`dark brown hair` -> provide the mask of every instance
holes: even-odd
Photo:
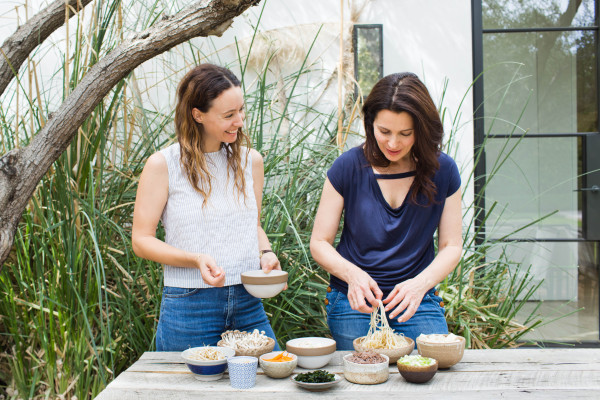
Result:
[[[443,135],[443,126],[437,109],[426,87],[414,73],[404,72],[389,75],[378,81],[371,91],[362,108],[366,140],[363,146],[363,151],[368,162],[374,167],[387,167],[391,163],[380,150],[374,135],[374,121],[378,113],[383,110],[387,110],[398,113],[406,112],[412,116],[414,127],[414,144],[411,150],[410,155],[416,166],[416,173],[412,186],[412,193],[410,199],[413,203],[418,204],[417,197],[420,193],[427,198],[427,204],[419,205],[428,205],[434,202],[437,191],[432,179],[435,173],[439,168],[438,156],[441,148]]]
[[[240,87],[240,81],[231,71],[225,68],[210,64],[202,64],[194,68],[186,74],[179,84],[177,91],[177,103],[175,111],[175,125],[178,141],[180,145],[180,160],[189,181],[195,190],[203,196],[205,205],[211,190],[211,177],[204,154],[202,137],[204,130],[203,126],[192,117],[192,109],[196,108],[202,112],[207,112],[211,107],[214,100],[226,90],[232,87]],[[235,188],[245,197],[245,187],[246,183],[241,165],[241,148],[242,144],[250,149],[250,140],[239,127],[236,142],[229,144],[222,143],[227,152],[228,174],[233,171]]]

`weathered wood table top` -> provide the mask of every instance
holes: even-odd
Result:
[[[390,377],[386,383],[375,385],[358,385],[344,380],[329,390],[322,392],[309,392],[295,385],[289,378],[273,379],[266,376],[259,367],[255,388],[240,390],[231,388],[227,372],[220,381],[206,382],[197,380],[182,361],[179,352],[147,352],[135,363],[115,379],[97,398],[101,400],[118,399],[196,399],[200,398],[221,399],[285,399],[327,397],[331,398],[368,400],[400,398],[479,399],[505,398],[514,399],[541,398],[548,399],[600,399],[600,349],[509,349],[505,350],[466,350],[462,362],[446,370],[441,370],[426,384],[414,384],[406,382],[399,374],[395,366],[390,366]],[[350,352],[337,351],[332,361],[323,369],[343,375],[342,356]],[[301,368],[297,368],[296,372],[307,372]]]

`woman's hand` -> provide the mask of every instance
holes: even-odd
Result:
[[[281,270],[281,266],[279,260],[274,252],[266,252],[261,256],[260,261],[260,266],[264,273],[268,273],[272,270]],[[288,290],[287,282],[283,290]]]
[[[225,273],[223,269],[217,265],[214,259],[210,255],[204,254],[198,254],[196,258],[196,266],[201,272],[202,277],[205,283],[212,286],[216,287],[220,287],[224,286],[225,280]]]
[[[429,289],[426,285],[423,284],[420,280],[413,278],[397,284],[387,297],[382,301],[386,305],[385,310],[388,311],[395,307],[395,310],[389,314],[389,318],[394,318],[404,310],[404,314],[397,320],[400,322],[406,322],[415,314],[424,296]]]
[[[383,295],[376,282],[364,271],[357,267],[348,275],[348,298],[350,306],[354,310],[365,313],[371,313],[374,309],[372,306],[377,304],[377,300],[381,299]],[[371,306],[367,305],[367,301]]]
[[[281,270],[280,262],[274,252],[265,252],[260,258],[260,265],[262,270],[266,273],[270,272],[272,270]]]

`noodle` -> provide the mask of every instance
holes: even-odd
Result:
[[[402,334],[396,334],[393,329],[389,326],[382,301],[378,299],[378,305],[371,314],[370,326],[367,336],[366,335],[361,344],[365,347],[371,349],[393,349],[402,347],[407,345],[408,343]]]

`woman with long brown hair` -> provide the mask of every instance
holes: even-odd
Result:
[[[368,333],[371,313],[382,299],[391,328],[414,340],[419,334],[448,333],[443,303],[434,287],[456,267],[462,253],[460,176],[455,161],[441,151],[443,127],[435,105],[423,83],[413,73],[399,73],[384,77],[373,88],[362,107],[366,139],[364,143],[343,153],[328,171],[311,238],[311,252],[315,260],[331,275],[327,298],[328,323],[339,350],[352,350],[352,340]],[[343,231],[337,248],[332,247],[344,212]],[[434,232],[438,230],[438,254],[434,250]]]
[[[256,329],[276,339],[260,300],[249,295],[241,283],[240,273],[260,268],[266,272],[281,266],[260,223],[260,214],[264,176],[263,160],[258,152],[250,148],[249,138],[243,133],[244,98],[239,80],[230,70],[210,64],[204,64],[194,68],[186,74],[178,86],[175,125],[178,142],[152,155],[147,161],[140,178],[133,217],[132,242],[135,253],[140,257],[164,264],[164,287],[156,339],[157,351],[180,351],[191,347],[216,344],[224,331],[234,329],[249,331]],[[165,230],[165,242],[156,238],[156,230],[160,220]]]

